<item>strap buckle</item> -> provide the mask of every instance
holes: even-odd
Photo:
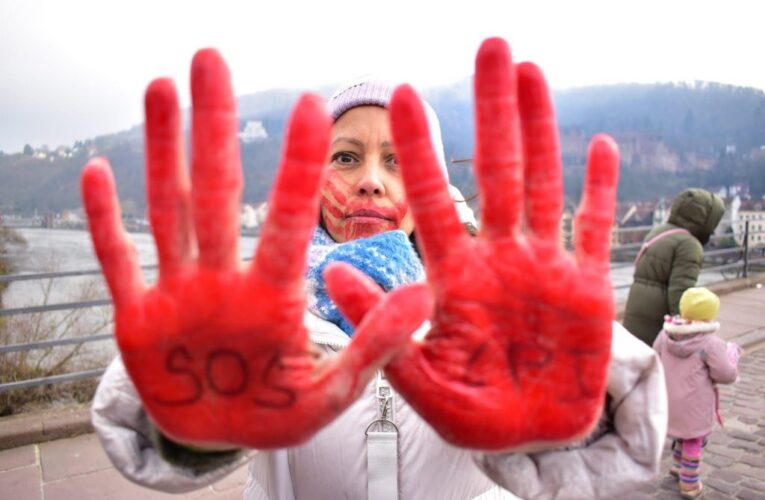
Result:
[[[369,424],[365,431],[365,435],[368,436],[369,432],[373,430],[372,428],[379,425],[379,430],[374,432],[380,432],[393,433],[398,434],[399,430],[397,426],[393,421],[386,419],[376,419]]]
[[[381,371],[378,371],[376,379],[376,396],[378,400],[378,405],[379,417],[368,425],[364,433],[368,436],[371,429],[376,426],[379,426],[379,432],[391,432],[398,433],[398,428],[392,418],[392,403],[393,397],[391,388]]]

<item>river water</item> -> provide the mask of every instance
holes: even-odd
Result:
[[[83,270],[98,270],[99,266],[87,231],[56,229],[35,229],[16,229],[27,240],[27,246],[15,254],[19,274]],[[12,283],[8,289],[4,298],[6,308],[38,305],[45,299],[40,293],[41,283],[37,281],[18,281]],[[55,281],[48,302],[53,303],[66,299],[73,300],[72,293],[76,288],[94,281],[103,287],[103,281],[99,276],[57,278]],[[141,265],[156,265],[156,254],[152,236],[147,233],[132,233],[130,236],[136,247]],[[243,257],[252,255],[256,238],[243,236],[240,240],[240,247]],[[156,277],[156,272],[152,270],[144,270],[147,282],[152,282]]]
[[[99,266],[87,231],[56,229],[16,229],[28,242],[25,248],[12,248],[11,254],[17,266],[16,274],[31,274],[67,271],[98,270]],[[38,341],[56,337],[62,338],[107,333],[111,333],[111,306],[74,310],[21,315],[9,317],[10,329],[16,335],[9,343]],[[64,277],[52,279],[17,281],[11,283],[3,297],[3,306],[7,309],[108,298],[108,293],[100,274],[86,276]],[[86,345],[78,356],[85,364],[102,365],[117,352],[114,342],[110,340],[94,342]],[[131,233],[131,237],[137,249],[141,265],[152,265],[156,263],[156,254],[152,237],[146,233]],[[255,245],[255,237],[241,237],[240,248],[243,256],[251,256]],[[150,283],[156,280],[156,270],[144,270],[146,281]],[[56,350],[65,351],[72,347],[61,347]]]

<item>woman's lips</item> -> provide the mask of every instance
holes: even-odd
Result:
[[[358,209],[352,211],[346,215],[346,219],[351,219],[354,223],[371,224],[395,223],[396,219],[395,214],[391,213],[393,211],[372,209]]]
[[[394,222],[390,220],[377,217],[356,216],[346,218],[348,222],[355,224],[368,225],[389,225],[393,226]]]

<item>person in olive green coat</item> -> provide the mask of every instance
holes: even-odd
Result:
[[[652,230],[646,237],[641,253],[636,261],[633,281],[627,300],[623,324],[629,331],[650,346],[661,331],[665,315],[678,315],[680,298],[686,289],[695,286],[701,267],[703,256],[702,246],[706,244],[723,216],[725,209],[722,199],[706,190],[691,188],[680,193],[673,201],[668,222]]]

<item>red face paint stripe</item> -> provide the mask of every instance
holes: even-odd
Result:
[[[321,204],[322,208],[331,214],[337,219],[343,219],[343,213],[341,209],[333,202],[333,200],[323,195],[321,199]]]
[[[325,189],[327,189],[340,206],[347,204],[347,196],[343,192],[335,183],[341,183],[348,193],[351,189],[351,185],[339,177],[337,173],[333,171],[325,183]]]

